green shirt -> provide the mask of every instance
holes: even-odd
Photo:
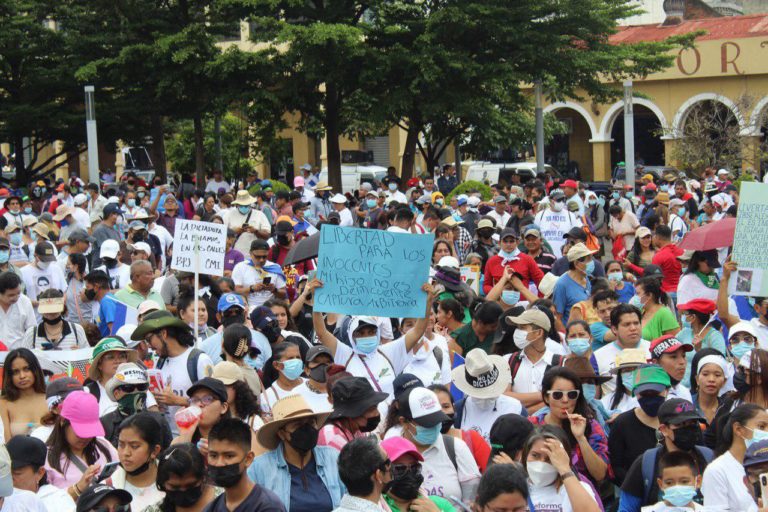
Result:
[[[447,512],[456,512],[455,508],[450,501],[444,498],[436,496],[428,496],[429,499],[436,505],[439,510]],[[400,510],[397,506],[392,498],[385,494],[383,496],[388,505],[393,512],[400,512]]]
[[[642,329],[642,338],[648,341],[652,341],[661,336],[666,331],[678,329],[679,325],[674,315],[670,309],[663,305],[646,324]]]
[[[116,299],[133,308],[138,308],[139,305],[146,300],[152,300],[156,302],[162,310],[165,310],[165,302],[160,294],[152,290],[146,297],[135,290],[128,284],[125,288],[118,290],[114,295]]]
[[[469,351],[475,348],[480,348],[489,354],[493,354],[493,341],[495,332],[491,334],[481,341],[472,328],[471,322],[453,332],[451,335],[455,341],[462,349],[463,356],[465,357]]]

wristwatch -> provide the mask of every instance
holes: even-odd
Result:
[[[570,477],[576,477],[575,473],[573,471],[569,471],[567,472],[560,475],[562,481]]]

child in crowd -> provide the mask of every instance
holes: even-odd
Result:
[[[641,512],[667,512],[704,511],[705,507],[693,501],[698,494],[701,483],[701,476],[695,460],[688,452],[674,451],[663,454],[659,462],[659,477],[657,481],[662,500],[653,505],[642,507]]]

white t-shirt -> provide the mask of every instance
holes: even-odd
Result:
[[[376,351],[369,355],[360,355],[349,346],[341,342],[337,343],[334,359],[335,363],[346,366],[347,371],[354,376],[367,378],[375,390],[386,392],[392,397],[393,393],[393,382],[396,376],[401,374],[413,357],[406,352],[405,336],[402,336],[396,340],[379,346]]]
[[[48,511],[42,501],[33,493],[29,491],[14,488],[12,495],[4,498],[3,501],[2,506],[0,506],[0,512],[48,512]],[[61,510],[57,508],[57,512]]]
[[[508,212],[503,212],[503,214],[500,214],[494,210],[490,210],[486,215],[489,217],[493,218],[496,223],[496,227],[500,229],[504,228],[509,220],[510,220],[511,216]]]
[[[460,439],[453,437],[456,457],[456,468],[451,461],[446,451],[444,443],[443,436],[439,436],[435,444],[422,453],[425,460],[422,464],[422,473],[424,480],[421,488],[427,495],[444,497],[455,496],[467,501],[473,497],[462,497],[461,484],[480,477],[479,469],[466,443]]]
[[[37,427],[31,431],[29,435],[32,437],[39,439],[44,442],[47,442],[48,439],[53,430],[53,426],[40,425],[42,426]]]
[[[130,283],[130,266],[125,264],[119,264],[118,266],[108,269],[103,265],[94,269],[103,271],[107,273],[109,277],[112,290],[118,290]]]
[[[766,350],[768,350],[768,326],[760,322],[759,317],[755,317],[750,320],[750,323],[754,326],[757,333],[759,348]]]
[[[43,504],[48,512],[75,512],[76,508],[76,504],[75,503],[65,489],[61,489],[49,484],[40,487],[36,494]]]
[[[26,295],[20,295],[18,301],[9,307],[7,312],[0,306],[0,341],[9,347],[18,342],[24,337],[25,333],[29,328],[37,325],[37,321],[34,309],[30,300]]]
[[[187,363],[192,347],[189,347],[185,352],[178,356],[167,358],[160,371],[164,385],[172,388],[174,394],[186,398],[187,396],[186,392],[193,384],[187,369]],[[209,356],[202,352],[198,357],[197,370],[198,379],[211,375],[213,364]],[[174,435],[178,434],[178,427],[173,416],[180,407],[178,406],[168,406],[165,414]]]
[[[636,397],[625,394],[624,395],[615,410],[621,413],[625,412],[639,406]],[[614,399],[615,391],[611,392],[600,399],[601,402],[608,411],[612,410],[611,405]]]
[[[231,276],[236,286],[244,286],[249,287],[257,284],[262,283],[264,277],[269,276],[276,289],[280,289],[285,288],[286,284],[284,277],[255,267],[250,260],[245,260],[235,265]],[[261,305],[272,297],[273,293],[267,290],[248,293],[248,300],[249,312]]]
[[[599,375],[611,375],[610,370],[616,366],[615,358],[623,349],[616,342],[612,342],[593,352],[598,365],[598,371]],[[616,377],[614,374],[611,380],[603,384],[603,392],[606,394],[614,391],[616,387]],[[643,349],[646,353],[647,358],[650,359],[650,354],[649,350],[650,342],[641,339],[636,348]]]
[[[278,400],[290,395],[300,394],[298,387],[287,390],[281,387],[278,381],[274,381],[272,385],[263,392],[260,403],[265,412],[269,412]],[[304,382],[302,378],[302,383]]]
[[[682,384],[683,383],[678,383],[677,385],[670,388],[669,390],[667,399],[676,398],[680,398],[692,402],[692,397],[689,389]]]
[[[542,236],[550,245],[553,254],[557,257],[562,256],[562,247],[565,241],[564,236],[571,228],[583,226],[580,219],[572,213],[564,209],[559,212],[552,211],[549,207],[536,214],[535,223],[539,226]]]
[[[41,269],[35,264],[27,265],[21,268],[21,272],[27,296],[35,301],[42,292],[52,288],[57,289],[63,292],[67,289],[66,279],[59,265],[55,261],[50,263],[46,269]]]
[[[340,217],[340,221],[339,226],[344,227],[350,227],[354,225],[353,217],[351,211],[347,208],[338,211]]]
[[[697,503],[693,502],[693,508],[687,507],[680,507],[670,506],[666,505],[663,501],[661,501],[653,505],[645,506],[641,508],[641,512],[687,512],[696,511],[707,512],[707,509],[703,506]]]
[[[426,387],[435,384],[449,385],[451,381],[451,369],[450,356],[445,338],[439,335],[435,335],[435,339],[430,341],[425,338],[425,342],[421,348],[416,352],[411,352],[412,358],[411,362],[406,366],[403,372],[412,374],[419,378]],[[437,355],[433,352],[436,348],[440,350],[442,361],[442,365],[438,364]]]
[[[523,409],[521,402],[517,398],[501,394],[495,401],[486,408],[482,408],[473,398],[469,397],[465,400],[462,416],[461,425],[461,430],[474,430],[480,434],[485,440],[489,442],[490,431],[493,424],[498,417],[505,414],[521,414]]]
[[[535,487],[529,484],[530,497],[536,512],[573,512],[573,508],[569,499],[565,485],[560,485],[558,490],[553,484],[545,487]],[[580,481],[580,483],[594,500],[595,496],[590,486],[586,483]]]
[[[309,388],[306,379],[302,383],[293,390],[293,394],[299,394],[304,397],[306,401],[315,412],[330,412],[332,409],[332,405],[328,400],[328,396],[327,392],[316,392]]]
[[[518,368],[512,387],[512,391],[516,393],[524,393],[541,392],[543,376],[548,366],[552,364],[552,360],[555,355],[545,345],[545,351],[542,357],[536,363],[532,363],[527,354],[523,351]],[[511,354],[503,356],[509,361]]]
[[[79,207],[75,207],[72,215],[76,222],[78,224],[87,231],[90,230],[92,224],[90,218],[89,214],[83,209]]]
[[[757,510],[757,506],[743,482],[745,471],[741,463],[734,458],[730,451],[726,452],[708,464],[703,475],[701,487],[701,492],[704,498],[704,506],[708,509],[720,511],[745,512],[752,512]]]
[[[205,190],[207,192],[218,193],[219,189],[224,188],[225,192],[229,192],[232,186],[224,180],[219,182],[212,180],[207,183]]]

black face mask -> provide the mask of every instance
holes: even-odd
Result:
[[[126,473],[127,474],[131,476],[136,476],[141,474],[148,470],[152,461],[153,460],[149,459],[146,462],[136,469],[132,471],[128,471],[123,466],[123,468]]]
[[[236,324],[245,324],[245,313],[243,312],[236,315],[230,316],[223,316],[221,323],[225,328],[231,325]]]
[[[453,426],[454,422],[455,414],[450,414],[449,416],[448,414],[448,419],[442,422],[441,431],[442,434],[447,434]]]
[[[742,371],[737,371],[733,377],[733,384],[736,391],[741,394],[746,393],[750,390],[751,386],[746,379],[746,374]]]
[[[309,369],[309,378],[314,381],[320,383],[325,383],[327,379],[326,373],[328,366],[327,364],[321,364],[316,367]]]
[[[133,240],[134,242],[145,241],[147,237],[146,235],[147,235],[146,231],[140,230],[142,231],[138,231],[133,234]]]
[[[241,462],[239,463],[235,463],[223,466],[208,466],[208,476],[215,485],[219,487],[228,488],[235,486],[240,480],[242,478],[243,472],[240,467]]]
[[[201,498],[203,493],[203,487],[201,484],[200,486],[189,488],[185,490],[165,491],[166,500],[168,500],[176,506],[186,508],[191,507],[197,503]]]
[[[303,425],[290,434],[290,438],[287,442],[289,445],[301,453],[305,453],[315,448],[317,444],[319,432],[317,428],[308,423]]]
[[[102,262],[103,261],[105,266],[109,269],[113,269],[117,267],[118,263],[119,262],[115,259],[109,258],[102,258]]]
[[[96,291],[93,289],[87,289],[83,292],[87,300],[92,301],[95,299],[96,295]]]
[[[659,395],[651,395],[649,396],[641,396],[638,398],[638,402],[641,408],[648,416],[652,417],[656,417],[658,413],[659,408],[665,402],[665,398]]]
[[[702,435],[701,430],[698,425],[693,425],[679,428],[674,431],[674,445],[678,447],[680,450],[688,452],[694,449],[695,445],[702,445]]]
[[[281,331],[279,327],[276,323],[271,323],[260,329],[262,333],[268,340],[270,344],[276,343],[278,339],[281,335]]]
[[[403,500],[415,500],[419,495],[419,491],[424,479],[423,475],[420,472],[415,474],[410,471],[396,479],[394,479],[390,482],[389,493]]]
[[[361,432],[371,432],[375,430],[379,424],[382,419],[378,415],[367,419],[366,423],[363,427],[359,427]]]
[[[278,244],[285,246],[289,245],[290,244],[290,240],[288,236],[282,235],[278,235],[277,238]]]
[[[58,324],[62,321],[62,317],[60,316],[54,319],[50,319],[45,317],[42,318],[44,323],[50,325],[54,325]]]

